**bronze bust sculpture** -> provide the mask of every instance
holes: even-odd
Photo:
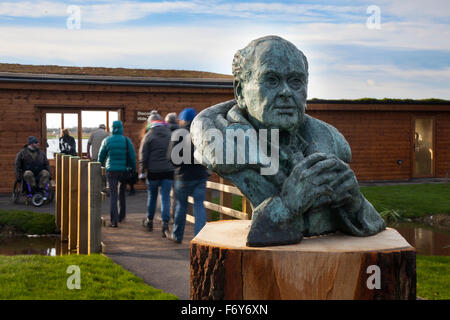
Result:
[[[195,118],[191,128],[192,140],[196,148],[196,158],[218,174],[236,185],[249,200],[254,208],[251,226],[247,240],[247,246],[265,246],[297,243],[305,236],[321,235],[338,231],[355,236],[367,236],[375,234],[385,229],[385,222],[361,193],[355,176],[348,164],[351,159],[351,150],[346,140],[333,126],[305,114],[306,107],[308,76],[308,62],[303,53],[288,41],[276,36],[268,36],[255,40],[235,54],[233,66],[235,100],[224,102],[206,109]],[[228,134],[237,131],[247,133],[240,143],[229,144],[236,141],[236,136]],[[227,153],[227,161],[231,152],[241,160],[224,162],[223,154]],[[215,134],[215,144],[219,143],[221,148],[211,148],[211,129]],[[271,163],[267,163],[267,148],[271,150]],[[257,144],[259,148],[258,152],[252,152],[250,146]],[[217,133],[221,133],[224,140],[217,139]],[[244,145],[249,144],[249,151]],[[265,142],[266,148],[261,147]]]

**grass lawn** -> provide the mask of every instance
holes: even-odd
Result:
[[[33,255],[27,256],[0,256],[0,300],[5,299],[35,299],[44,300],[48,299],[61,300],[100,300],[111,299],[116,300],[127,299],[150,300],[170,300],[177,299],[177,297],[146,285],[143,280],[124,269],[105,256],[97,254],[89,256],[74,256],[76,255],[54,257]],[[68,289],[67,281],[74,273],[67,273],[67,268],[72,265],[80,266],[80,289]]]
[[[425,256],[417,255],[416,263],[417,283],[417,296],[430,300],[450,299],[450,256]]]
[[[410,218],[418,217],[435,214],[450,214],[450,184],[413,184],[409,185],[378,186],[362,187],[360,188],[365,197],[370,201],[379,212],[385,209],[393,209],[402,211],[402,216]]]
[[[12,228],[15,233],[28,234],[56,234],[55,216],[51,214],[43,213],[37,213],[29,211],[11,210],[0,210],[0,232],[6,227]]]

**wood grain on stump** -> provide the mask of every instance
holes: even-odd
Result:
[[[265,247],[247,247],[245,244],[251,221],[245,220],[227,220],[207,224],[191,242],[191,299],[379,299],[416,299],[416,262],[415,251],[397,231],[389,228],[379,234],[369,237],[354,237],[338,233],[319,237],[305,238],[301,243],[293,245]]]

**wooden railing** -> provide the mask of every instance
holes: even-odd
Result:
[[[204,202],[205,208],[211,211],[217,211],[220,215],[220,220],[224,220],[234,218],[244,220],[250,220],[252,217],[252,209],[250,203],[243,195],[238,188],[232,185],[227,181],[220,177],[220,183],[209,181],[207,181],[207,186],[206,198]],[[235,210],[232,206],[232,195],[240,196],[242,203],[242,211]],[[219,192],[219,204],[212,202],[213,189],[214,190]],[[195,218],[191,212],[186,215],[186,220],[192,223],[195,223]],[[188,197],[188,202],[192,204],[194,203],[193,197]],[[207,220],[210,221],[211,215],[209,211]]]
[[[56,180],[55,205],[55,219],[57,228],[61,234],[61,252],[77,252],[77,254],[90,254],[102,251],[101,232],[102,221],[101,212],[102,191],[105,186],[105,173],[99,162],[94,162],[74,156],[55,154],[55,176]],[[208,221],[211,221],[211,211],[219,212],[221,220],[234,218],[241,219],[251,219],[252,210],[249,202],[237,188],[221,178],[219,183],[207,180],[207,190],[204,205],[208,212]],[[242,211],[233,209],[232,200],[233,195],[241,197],[242,205]],[[186,220],[195,224],[195,217],[188,212]],[[219,196],[219,204],[212,202],[213,195]],[[187,202],[194,204],[193,198],[189,197]],[[67,243],[67,251],[64,249]]]
[[[88,254],[100,252],[102,248],[101,239],[101,212],[102,190],[104,186],[104,172],[99,162],[94,162],[70,155],[55,154],[55,176],[56,180],[55,205],[55,219],[57,228],[61,234],[62,247],[67,241],[67,246],[68,252],[77,252],[77,254]]]

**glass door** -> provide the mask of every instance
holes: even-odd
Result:
[[[421,118],[423,117],[415,117],[413,125],[414,129],[413,146],[413,177],[430,177],[434,176],[434,161],[435,157],[434,138],[434,128],[435,126],[433,117]]]

